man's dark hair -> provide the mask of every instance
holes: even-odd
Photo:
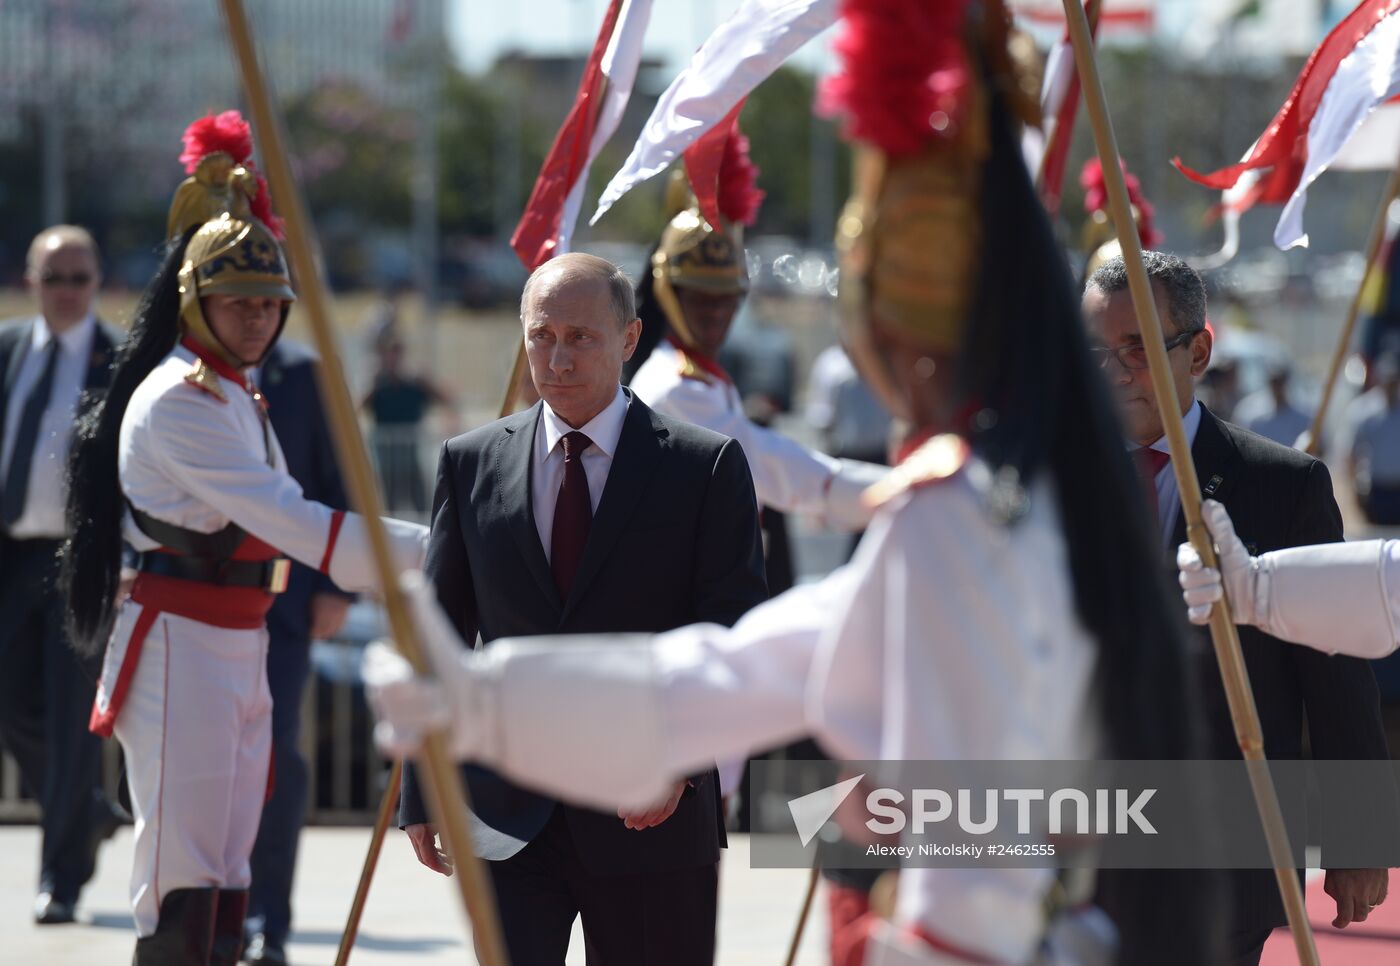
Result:
[[[1199,332],[1204,330],[1206,322],[1206,290],[1200,275],[1184,260],[1172,254],[1146,249],[1142,254],[1146,272],[1154,287],[1165,295],[1169,313],[1179,332]],[[1086,287],[1094,287],[1108,296],[1129,288],[1127,271],[1122,256],[1115,256],[1107,261],[1091,274]]]

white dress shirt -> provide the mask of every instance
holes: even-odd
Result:
[[[1171,545],[1176,520],[1180,510],[1179,492],[1174,471],[1169,460],[1154,478],[1161,531],[1162,546],[1167,547]],[[1193,400],[1190,408],[1183,417],[1183,424],[1189,450],[1193,447],[1202,419],[1202,408],[1199,401]],[[1165,435],[1151,445],[1151,449],[1170,454],[1170,448]],[[1128,445],[1130,452],[1141,448],[1134,444]]]
[[[567,434],[575,430],[556,414],[547,402],[542,402],[542,413],[537,425],[532,459],[531,498],[538,534],[547,560],[551,560],[551,546],[554,514],[560,488],[564,479],[564,454],[560,440]],[[596,513],[617,447],[628,407],[628,398],[619,385],[615,398],[580,430],[592,443],[581,456],[588,483],[591,508]]]
[[[80,398],[90,364],[96,322],[92,314],[57,337],[60,345],[48,405],[42,415],[32,460],[24,510],[8,533],[15,539],[60,538],[66,534],[65,511],[67,498],[66,467]],[[15,442],[26,401],[41,379],[47,350],[54,335],[42,318],[36,318],[31,327],[31,337],[15,381],[8,394],[0,468],[0,481],[7,479]]]

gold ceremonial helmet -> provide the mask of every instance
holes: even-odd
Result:
[[[682,171],[673,172],[667,191],[667,210],[673,213],[652,256],[653,291],[677,338],[688,348],[695,348],[695,341],[685,321],[675,288],[690,288],[713,294],[745,294],[749,288],[742,224],[729,224],[716,228],[705,219]]]
[[[177,188],[168,219],[168,236],[180,238],[192,227],[199,226],[188,242],[179,275],[181,323],[187,335],[235,367],[259,364],[262,360],[239,360],[219,341],[203,315],[200,298],[214,294],[276,298],[284,301],[283,322],[289,305],[296,297],[281,246],[269,228],[251,212],[250,202],[261,189],[255,174],[224,151],[202,157],[193,174]]]
[[[962,347],[980,270],[982,243],[982,165],[990,151],[989,83],[995,83],[1016,116],[1026,123],[1040,123],[1032,82],[1025,79],[1026,68],[1008,48],[1005,17],[987,16],[980,43],[968,45],[988,77],[974,79],[969,86],[962,127],[953,138],[931,139],[915,152],[893,156],[869,144],[856,144],[852,193],[837,222],[836,247],[840,262],[839,306],[844,344],[853,362],[871,388],[896,417],[908,418],[907,406],[887,359],[875,344],[874,329],[938,355],[956,356]]]

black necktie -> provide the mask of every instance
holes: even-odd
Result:
[[[581,458],[584,451],[591,445],[591,441],[585,434],[575,431],[565,435],[561,440],[564,457],[564,477],[559,490],[552,526],[551,541],[551,568],[561,597],[567,600],[586,544],[591,524],[592,508],[588,482]]]
[[[25,506],[31,467],[42,416],[49,403],[59,350],[59,339],[51,337],[40,379],[26,400],[17,428],[2,496],[0,496],[0,513],[6,526],[12,526],[21,516]]]

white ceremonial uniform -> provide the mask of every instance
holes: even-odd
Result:
[[[737,439],[748,460],[759,502],[780,511],[819,514],[833,527],[853,531],[864,529],[872,514],[859,499],[865,489],[888,473],[888,467],[851,460],[840,460],[818,453],[783,435],[757,425],[746,417],[739,394],[731,382],[687,366],[683,352],[664,339],[652,352],[633,377],[629,387],[652,409]]]
[[[632,641],[575,634],[565,639],[497,640],[487,651],[464,653],[426,588],[413,593],[453,706],[453,750],[545,791],[605,807],[654,801],[670,778],[710,762],[813,734],[832,755],[861,760],[1085,759],[1097,756],[1100,732],[1093,687],[1097,650],[1076,616],[1067,554],[1050,483],[1035,485],[1028,516],[1008,529],[995,522],[986,505],[989,471],[976,460],[950,479],[901,494],[880,509],[850,563],[817,583],[800,586],[753,609],[731,629],[702,624]],[[901,872],[895,924],[918,928],[956,948],[998,963],[1026,963],[1036,956],[1045,929],[1044,900],[1056,877],[1052,869],[907,869]],[[382,651],[369,660],[366,675],[386,728],[405,721],[410,734],[424,701],[411,683],[397,693],[380,685],[394,673]],[[928,948],[921,962],[964,962]],[[398,675],[410,673],[396,657]]]
[[[181,888],[246,888],[250,880],[249,860],[269,780],[272,704],[265,675],[267,635],[262,619],[273,595],[253,587],[222,587],[143,574],[121,607],[107,650],[93,714],[93,731],[114,730],[125,751],[136,827],[131,899],[139,936],[154,933],[162,897]],[[131,398],[121,426],[119,466],[122,491],[133,507],[165,523],[208,535],[233,523],[267,546],[323,571],[346,590],[369,590],[376,586],[363,519],[308,500],[286,470],[282,452],[256,401],[240,380],[208,374],[221,395],[187,381],[197,356],[181,344],[146,377]],[[401,569],[420,567],[426,550],[427,528],[388,520],[393,555]],[[157,542],[139,530],[128,512],[124,537],[139,550],[153,550]]]

